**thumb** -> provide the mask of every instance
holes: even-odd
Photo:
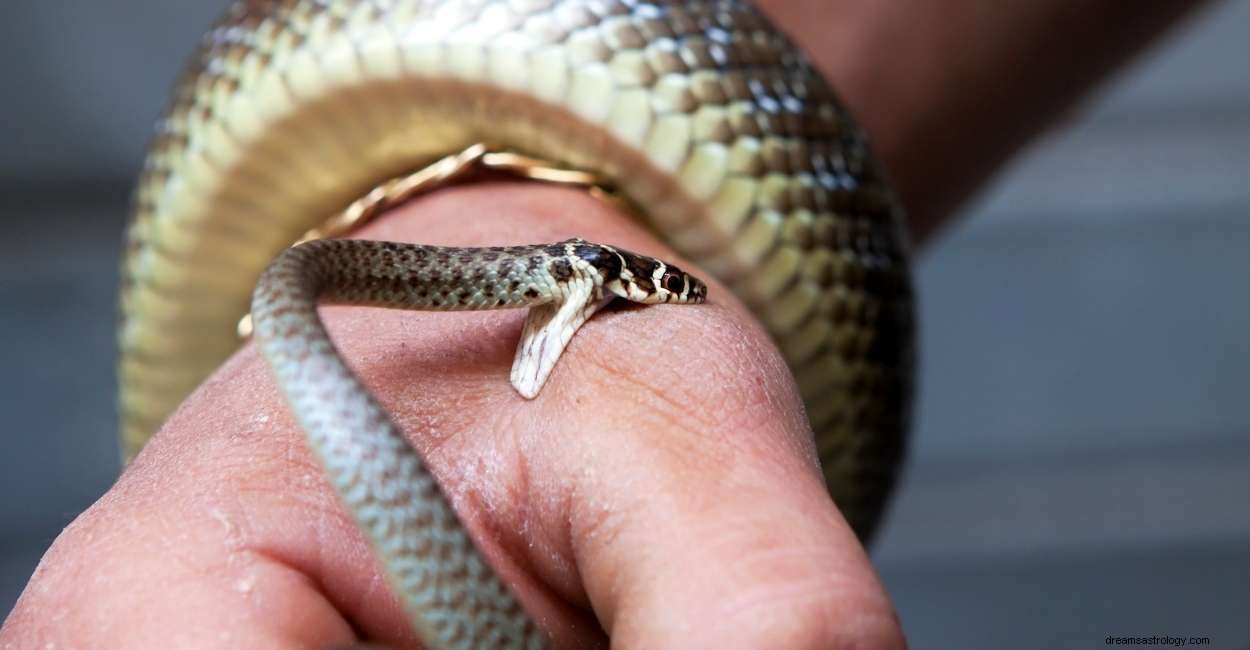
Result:
[[[623,384],[596,387],[611,394],[630,389],[645,396],[634,402],[629,418],[607,410],[589,414],[578,465],[596,470],[581,474],[570,506],[572,551],[593,609],[616,646],[635,648],[803,648],[807,647],[902,648],[906,645],[891,603],[860,545],[825,490],[795,387],[777,353],[761,332],[731,308],[684,311],[678,320],[710,318],[715,324],[679,323],[662,340],[679,341],[683,331],[699,333],[699,344],[677,348],[688,351],[745,350],[760,363],[746,365],[709,352],[706,358],[687,359],[667,382],[657,365],[605,368],[594,381]],[[657,386],[648,393],[637,387],[653,380]],[[629,365],[629,359],[617,356],[614,363]]]

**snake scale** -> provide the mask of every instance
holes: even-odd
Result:
[[[393,427],[314,328],[316,289],[341,300],[424,308],[376,267],[383,255],[426,286],[429,260],[446,254],[462,275],[489,253],[508,259],[541,255],[547,278],[556,259],[576,267],[585,290],[650,301],[701,301],[698,281],[677,270],[623,277],[609,255],[654,271],[662,262],[582,241],[522,249],[447,249],[377,243],[312,242],[281,252],[306,231],[387,179],[479,142],[596,174],[626,198],[660,238],[733,290],[761,319],[796,375],[831,494],[863,540],[872,534],[898,472],[909,415],[914,359],[912,295],[901,207],[854,122],[801,52],[757,10],[738,0],[246,0],[235,2],[208,34],[179,83],[152,145],[137,189],[122,273],[119,380],[124,454],[131,458],[193,389],[239,346],[235,323],[252,306],[260,340],[311,443],[318,443],[317,416],[286,386],[284,376],[324,382],[342,400],[356,400],[358,419],[339,424],[370,433]],[[371,517],[413,517],[427,532],[387,529],[373,541],[386,563],[386,543],[401,545],[414,564],[386,569],[430,646],[541,645],[540,635],[476,553],[416,455],[393,429],[374,451],[395,455],[398,474],[378,472],[389,500],[370,503],[377,513],[353,512],[366,529]],[[462,558],[447,601],[434,605],[415,583],[441,570],[449,554]],[[544,315],[565,325],[575,322],[540,305],[531,308],[525,337],[541,341]],[[318,450],[325,464],[364,474],[361,456]],[[552,291],[569,291],[568,276],[537,299],[523,294],[494,297],[514,306],[551,302]],[[283,362],[283,347],[301,343],[317,354]],[[302,294],[304,319],[273,307]],[[536,392],[553,359],[541,360],[528,381]],[[349,505],[359,485],[337,485]],[[599,303],[581,295],[584,317]],[[271,285],[255,286],[270,262]],[[462,283],[447,290],[485,291]]]
[[[254,294],[252,313],[260,346],[276,370],[278,382],[340,495],[371,539],[423,640],[438,640],[450,647],[494,647],[509,640],[530,648],[542,645],[538,631],[476,552],[437,483],[395,425],[336,353],[315,309],[319,298],[335,303],[416,309],[459,310],[531,307],[514,368],[513,383],[527,398],[535,396],[575,331],[603,302],[603,293],[644,303],[703,301],[707,287],[678,268],[626,251],[576,240],[549,245],[468,249],[434,247],[387,242],[329,240],[304,244],[287,250],[265,271]]]

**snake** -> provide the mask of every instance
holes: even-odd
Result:
[[[132,459],[182,401],[238,347],[237,319],[251,310],[257,339],[308,442],[371,544],[421,639],[430,647],[543,647],[545,636],[480,556],[419,456],[339,357],[316,317],[317,300],[418,309],[530,308],[510,379],[522,395],[535,395],[578,326],[610,297],[654,303],[696,303],[706,299],[706,285],[673,265],[612,246],[584,241],[469,249],[333,239],[290,245],[311,229],[389,180],[480,142],[591,175],[613,189],[657,238],[733,292],[760,320],[794,374],[831,497],[865,544],[878,527],[903,462],[915,375],[914,303],[904,209],[860,127],[807,57],[764,13],[742,0],[236,0],[207,33],[178,82],[149,148],[136,189],[121,271],[118,382],[123,458]]]
[[[262,275],[251,302],[255,334],[285,396],[343,501],[374,545],[421,638],[454,647],[493,647],[511,642],[518,647],[543,647],[537,630],[479,556],[430,472],[399,430],[337,354],[316,312],[318,298],[331,303],[415,309],[460,310],[530,307],[513,368],[512,384],[524,397],[535,397],[578,327],[612,296],[643,303],[700,303],[706,296],[706,285],[674,266],[617,248],[576,240],[547,245],[475,248],[447,248],[388,242],[325,240],[294,247],[281,254]]]

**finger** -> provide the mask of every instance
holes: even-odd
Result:
[[[732,306],[714,304],[704,309],[674,311],[660,324],[649,321],[641,310],[617,317],[648,322],[647,340],[662,341],[666,352],[657,358],[604,352],[626,344],[609,337],[639,331],[630,322],[603,328],[606,340],[582,339],[583,347],[598,346],[589,356],[599,364],[579,364],[588,373],[581,391],[560,396],[574,402],[599,394],[632,395],[631,400],[582,413],[581,436],[562,437],[573,477],[570,536],[572,550],[592,606],[614,641],[624,647],[792,648],[799,647],[904,647],[895,613],[862,548],[825,492],[795,386],[774,348],[754,322]]]
[[[268,462],[259,456],[203,455],[197,463],[195,452],[210,452],[210,444],[192,444],[182,454],[149,455],[132,468],[113,489],[66,528],[47,552],[0,633],[0,647],[108,647],[112,648],[307,647],[355,639],[351,626],[304,573],[258,550],[251,521],[265,521],[275,526],[290,525],[301,509],[270,509],[266,499],[249,499],[247,485],[232,468],[255,460],[257,473],[265,476]]]

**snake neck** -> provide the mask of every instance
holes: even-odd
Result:
[[[539,305],[559,300],[562,295],[562,285],[572,279],[574,265],[564,258],[562,245],[474,248],[438,247],[402,243],[349,240],[327,240],[310,242],[287,250],[266,272],[272,276],[286,276],[290,281],[285,286],[298,287],[306,300],[318,300],[332,304],[348,304],[438,311],[500,309]],[[597,277],[592,276],[597,292],[602,290]]]

